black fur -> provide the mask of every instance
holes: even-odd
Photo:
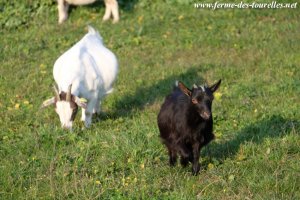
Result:
[[[200,155],[200,151],[203,146],[207,145],[210,141],[214,139],[213,128],[213,123],[211,111],[211,107],[213,99],[213,94],[218,88],[222,80],[219,80],[218,82],[210,87],[200,87],[194,86],[192,90],[188,89],[183,83],[179,82],[177,87],[175,87],[172,93],[166,97],[165,101],[162,106],[158,116],[158,125],[162,141],[167,147],[169,154],[169,161],[171,166],[175,165],[177,158],[177,154],[179,154],[181,158],[180,163],[181,161],[182,166],[186,166],[190,161],[192,164],[192,171],[194,175],[198,175],[200,168],[199,159]]]

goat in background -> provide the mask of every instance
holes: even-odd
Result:
[[[57,0],[58,4],[58,8],[59,20],[58,19],[59,24],[63,23],[68,17],[68,12],[69,4],[76,5],[84,5],[93,3],[97,0]],[[113,19],[113,23],[117,23],[119,21],[119,17],[118,4],[117,0],[104,0],[105,6],[106,7],[104,16],[103,17],[103,21],[109,20],[112,14]]]

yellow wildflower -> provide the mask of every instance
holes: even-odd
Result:
[[[178,18],[178,20],[180,20],[184,19],[184,16],[182,15],[181,14]]]
[[[214,168],[214,164],[210,163],[208,165],[208,170],[212,170]]]
[[[19,109],[20,108],[20,104],[18,103],[15,104],[15,109]]]
[[[102,183],[98,180],[95,181],[96,185],[100,185]]]
[[[141,24],[143,22],[144,16],[140,16],[139,18],[138,16],[138,23]]]
[[[222,93],[220,92],[216,92],[215,91],[214,96],[217,101],[221,99],[222,95]]]

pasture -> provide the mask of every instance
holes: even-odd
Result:
[[[208,9],[196,9],[191,1],[153,0],[120,1],[120,23],[101,22],[104,11],[103,3],[99,2],[88,6],[72,7],[67,22],[58,26],[56,4],[52,0],[46,0],[41,3],[27,1],[1,1],[0,26],[0,199],[300,199],[300,65],[300,9],[221,9],[213,11]],[[86,33],[88,23],[96,28],[103,37],[104,43],[118,56],[120,69],[114,91],[103,102],[101,115],[93,118],[93,124],[89,129],[85,129],[78,112],[72,133],[61,129],[59,119],[53,108],[40,109],[42,102],[53,95],[53,81],[52,71],[55,60]],[[200,161],[202,168],[198,176],[192,176],[190,165],[183,169],[179,164],[172,168],[168,164],[168,154],[160,140],[156,119],[161,105],[166,95],[170,93],[176,80],[182,81],[191,87],[193,83],[202,84],[206,81],[211,84],[220,79],[222,83],[213,102],[214,133],[218,137],[201,151]]]

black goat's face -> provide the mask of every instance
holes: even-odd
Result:
[[[213,93],[219,88],[221,81],[220,79],[219,81],[211,86],[207,86],[205,85],[200,87],[194,84],[193,88],[191,89],[187,88],[182,82],[178,82],[178,86],[181,91],[190,98],[191,103],[199,114],[203,119],[208,120],[211,116],[211,108],[212,102],[214,98]]]

